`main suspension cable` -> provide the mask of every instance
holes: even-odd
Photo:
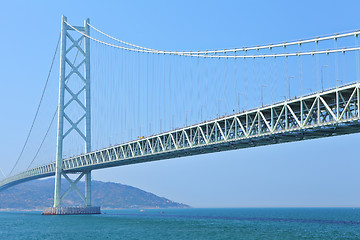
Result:
[[[105,33],[91,25],[87,23],[91,28],[107,37],[112,39],[123,44],[137,48],[150,51],[154,53],[163,53],[179,55],[190,54],[188,55],[211,54],[224,53],[244,51],[254,50],[269,49],[280,47],[285,47],[293,45],[297,45],[307,43],[312,43],[320,41],[331,40],[331,39],[340,38],[352,36],[356,36],[360,34],[359,30],[339,34],[335,34],[321,37],[312,38],[304,40],[295,40],[295,41],[264,45],[258,46],[238,48],[219,50],[189,51],[169,51],[149,48],[133,44],[116,38],[110,35]],[[71,27],[73,26],[66,23]]]
[[[51,120],[47,130],[43,138],[41,143],[38,148],[32,160],[28,166],[27,170],[29,170],[30,167],[37,157],[48,135],[50,131],[52,125],[55,119],[58,109],[58,107],[56,107],[56,109]],[[79,49],[78,49],[75,56],[72,64],[74,65],[76,61],[77,57],[79,53]],[[81,40],[79,44],[80,47],[83,41]],[[67,78],[66,83],[70,80],[68,79]]]
[[[105,33],[91,25],[92,24],[87,23],[88,25],[96,31],[116,41],[126,45],[141,49],[143,49],[156,52],[159,51],[159,50],[148,48],[133,44],[129,43],[111,36]]]
[[[332,49],[312,51],[302,52],[297,52],[277,54],[270,54],[240,55],[212,55],[210,54],[244,51],[253,50],[268,49],[276,47],[285,47],[291,45],[322,41],[336,38],[352,36],[360,34],[359,30],[351,33],[339,34],[326,37],[319,38],[307,40],[303,40],[289,43],[277,44],[272,44],[263,46],[244,48],[239,48],[228,50],[195,51],[183,52],[176,51],[150,50],[126,47],[113,44],[97,39],[86,34],[82,32],[76,28],[65,21],[66,24],[75,31],[92,40],[100,43],[106,45],[116,48],[137,52],[149,53],[160,54],[166,54],[184,56],[192,57],[213,58],[258,58],[277,57],[300,56],[305,55],[326,54],[340,52],[356,51],[360,50],[360,47],[351,47],[339,49]],[[125,41],[119,40],[123,42]]]
[[[31,134],[36,120],[44,97],[52,70],[55,59],[60,41],[61,35],[59,35],[59,36],[56,47],[48,73],[47,77],[42,93],[38,106],[29,131],[21,151],[13,167],[8,176],[10,176],[19,162],[19,161],[21,158],[27,144],[30,136]]]
[[[43,138],[41,143],[37,150],[37,151],[29,165],[28,164],[27,170],[29,170],[29,169],[37,157],[47,137],[50,131],[52,125],[54,121],[57,114],[58,108],[56,108],[56,110],[49,125],[44,137]]]

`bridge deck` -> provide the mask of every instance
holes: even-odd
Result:
[[[222,117],[209,121],[144,138],[69,158],[63,160],[63,171],[69,173],[139,163],[221,151],[266,145],[346,134],[360,132],[360,106],[359,83],[352,84],[286,101],[231,115]],[[0,182],[0,191],[20,183],[39,178],[55,175],[55,161],[29,170],[7,178]]]

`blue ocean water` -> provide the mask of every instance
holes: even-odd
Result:
[[[144,239],[148,240],[155,239],[204,239],[208,240],[215,239],[259,239],[263,240],[272,239],[360,239],[360,209],[324,208],[289,208],[247,209],[238,208],[234,209],[148,209],[144,211],[136,210],[123,210],[103,211],[102,215],[62,216],[43,216],[38,212],[0,212],[0,240],[9,239],[13,240],[22,239],[93,239]]]

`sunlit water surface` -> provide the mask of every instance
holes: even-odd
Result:
[[[102,215],[82,216],[43,216],[38,212],[0,212],[0,239],[94,239],[207,239],[259,239],[263,240],[270,239],[360,239],[360,209],[343,209],[329,208],[323,209],[315,208],[303,209],[286,208],[282,209],[174,209],[129,210],[103,211]]]

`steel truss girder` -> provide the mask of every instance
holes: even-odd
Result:
[[[355,83],[349,85],[314,94],[235,114],[218,118],[214,120],[190,126],[122,144],[84,154],[63,160],[63,172],[80,172],[103,168],[179,157],[200,154],[266,145],[346,134],[360,132],[360,110],[359,97],[360,83]],[[8,178],[0,182],[0,190],[28,180],[54,175],[56,163],[52,162],[29,170]]]

